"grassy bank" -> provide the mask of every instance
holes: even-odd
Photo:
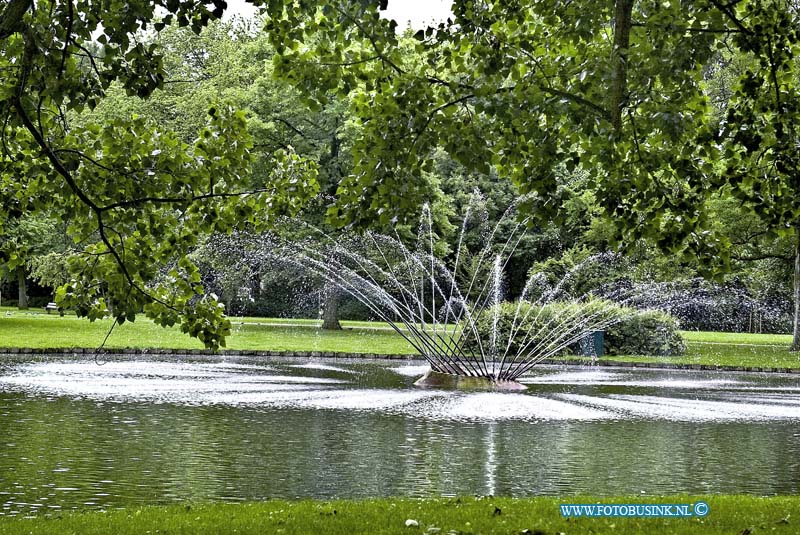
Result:
[[[684,355],[664,357],[630,356],[608,356],[603,359],[626,362],[659,362],[681,364],[692,364],[726,366],[800,368],[800,354],[788,351],[791,341],[791,335],[683,331],[682,333],[688,349]]]
[[[329,331],[318,329],[316,321],[278,318],[232,318],[233,330],[227,341],[227,348],[242,350],[309,351],[327,351],[353,353],[414,354],[413,348],[392,330],[386,329],[385,325],[366,322],[343,322],[343,331]],[[89,321],[70,315],[44,314],[37,311],[23,312],[12,310],[8,316],[0,309],[0,347],[20,347],[43,348],[78,347],[94,348],[101,345],[112,324],[110,320]],[[185,335],[177,328],[163,328],[142,316],[134,322],[115,326],[105,345],[109,349],[140,348],[187,349],[202,349],[202,343]]]
[[[702,535],[749,533],[797,534],[800,497],[709,496],[701,498],[678,496],[657,498],[636,496],[607,499],[588,497],[553,498],[545,497],[518,499],[503,498],[414,500],[410,499],[374,499],[362,501],[274,501],[246,504],[217,504],[159,507],[146,507],[105,512],[67,513],[49,517],[0,519],[0,534],[115,534],[119,535],[148,533],[191,534],[260,534],[268,533],[301,534],[323,533],[332,535],[377,534],[499,534],[612,533],[620,535],[645,533]],[[708,503],[710,512],[703,518],[562,518],[558,503],[695,503],[699,498]]]
[[[324,331],[318,328],[319,322],[314,320],[278,318],[231,318],[235,328],[228,340],[228,348],[240,350],[309,351],[355,353],[410,354],[415,352],[409,344],[384,324],[375,322],[343,322],[344,331]],[[800,368],[800,355],[787,351],[792,338],[788,335],[778,335],[701,332],[682,332],[687,342],[686,355],[666,357],[618,356],[603,358],[614,361],[760,367]],[[0,347],[60,348],[65,347],[99,347],[111,326],[111,321],[105,320],[92,323],[69,314],[63,317],[38,311],[23,312],[0,308]],[[150,348],[185,350],[203,348],[201,343],[181,333],[177,328],[163,329],[141,316],[136,322],[115,327],[106,344],[107,349]]]

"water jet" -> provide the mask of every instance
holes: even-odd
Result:
[[[415,248],[397,234],[391,235],[370,231],[358,236],[332,236],[312,226],[307,226],[310,237],[302,241],[273,238],[259,247],[271,260],[299,266],[357,299],[374,315],[408,341],[430,365],[430,372],[414,384],[421,387],[513,391],[526,389],[516,380],[541,361],[560,354],[593,332],[600,331],[622,319],[626,312],[615,302],[588,294],[578,297],[567,296],[561,289],[571,272],[555,285],[549,285],[537,275],[529,276],[516,303],[504,303],[505,270],[527,232],[529,219],[518,213],[514,203],[489,230],[486,216],[480,212],[483,200],[476,190],[464,216],[457,242],[444,257],[438,255],[430,207],[423,205]],[[486,225],[480,250],[471,252],[466,245],[466,233],[481,225]],[[602,254],[591,258],[592,262],[601,261]]]

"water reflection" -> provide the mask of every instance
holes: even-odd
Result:
[[[408,387],[417,376],[407,364],[330,361],[310,363],[294,360],[113,360],[103,365],[73,360],[12,361],[9,356],[0,369],[0,515],[63,508],[102,507],[196,499],[247,500],[275,497],[345,497],[483,494],[513,495],[590,493],[619,494],[694,492],[797,493],[800,479],[800,386],[796,377],[734,374],[718,375],[647,370],[603,372],[544,369],[528,379],[528,394],[462,393],[419,390]]]

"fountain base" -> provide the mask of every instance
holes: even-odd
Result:
[[[507,380],[499,380],[489,377],[466,376],[437,372],[430,369],[424,376],[416,381],[413,385],[424,388],[439,388],[472,391],[522,391],[527,389],[527,387],[515,381]]]

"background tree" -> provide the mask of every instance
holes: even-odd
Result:
[[[63,228],[59,228],[59,224],[46,214],[27,214],[7,221],[3,233],[0,237],[0,272],[5,278],[14,279],[17,286],[17,305],[19,309],[23,310],[28,308],[27,280],[32,266],[40,264],[40,259],[50,254],[63,251],[66,245]]]

